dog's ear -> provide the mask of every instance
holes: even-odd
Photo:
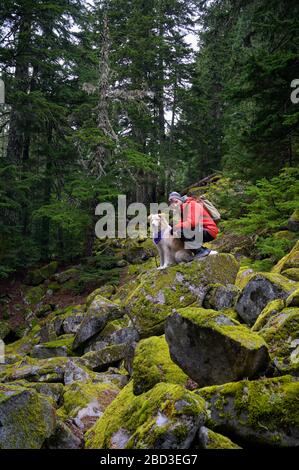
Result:
[[[152,214],[151,213],[148,217],[148,219],[150,222],[152,218]]]

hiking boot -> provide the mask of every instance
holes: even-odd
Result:
[[[199,251],[196,252],[194,259],[197,259],[202,258],[208,256],[211,252],[211,250],[207,248],[201,247]]]

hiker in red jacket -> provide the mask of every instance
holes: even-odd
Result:
[[[200,258],[217,252],[202,247],[202,243],[209,242],[216,238],[219,230],[216,224],[209,213],[204,207],[202,203],[191,197],[182,197],[178,192],[171,192],[169,195],[169,203],[174,210],[180,210],[181,219],[173,228],[173,235],[174,233],[190,245],[185,247],[190,248],[194,253],[196,258]]]

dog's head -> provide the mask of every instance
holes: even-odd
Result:
[[[159,213],[161,214],[150,214],[148,218],[148,219],[150,222],[151,227],[153,231],[157,232],[162,230],[168,227],[170,225],[169,224],[164,213]]]

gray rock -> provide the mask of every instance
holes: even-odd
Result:
[[[46,448],[51,449],[80,449],[84,448],[84,442],[83,431],[73,424],[71,419],[66,421],[58,420],[56,428],[54,433],[46,442]]]
[[[181,309],[169,316],[166,323],[165,336],[169,346],[171,358],[184,372],[201,386],[216,384],[239,380],[246,377],[255,377],[265,371],[270,360],[266,344],[258,334],[251,331],[245,326],[219,312],[198,308]]]
[[[204,424],[206,419],[205,402],[197,396],[180,385],[162,383],[156,384],[154,388],[136,397],[133,392],[130,382],[111,403],[102,416],[90,430],[86,440],[86,447],[95,449],[106,448],[124,449],[128,448],[139,449],[188,449],[193,441],[199,426]]]
[[[287,226],[289,231],[296,232],[298,232],[299,230],[299,210],[296,210],[289,219],[288,221],[288,225]]]
[[[117,364],[124,359],[127,345],[125,344],[119,344],[115,345],[112,345],[98,351],[92,351],[85,354],[78,360],[81,364],[90,369],[97,371],[101,371],[106,369],[110,366]]]
[[[235,309],[240,316],[248,325],[252,326],[262,311],[271,300],[287,298],[293,290],[295,290],[297,286],[295,282],[290,280],[279,274],[273,273],[258,273],[251,278],[242,291],[237,301]]]
[[[85,383],[91,380],[91,376],[86,368],[77,364],[75,361],[70,359],[67,363],[65,368],[64,377],[64,381],[65,385],[68,385],[74,382],[81,382]]]
[[[216,433],[204,426],[201,426],[199,430],[199,443],[200,443],[199,447],[205,449],[241,449],[241,447],[234,443],[228,438],[220,434]]]
[[[87,346],[84,350],[85,353],[92,351],[97,351],[102,349],[108,346],[116,344],[130,344],[134,342],[138,341],[139,337],[138,333],[135,328],[129,326],[127,327],[121,328],[107,335],[101,334],[105,332],[103,332],[99,335],[94,337]]]
[[[219,311],[228,308],[234,308],[238,296],[241,291],[235,285],[229,284],[225,286],[220,284],[211,284],[209,288],[203,302],[203,308],[210,308]]]
[[[264,379],[253,381],[246,380],[235,383],[230,383],[220,386],[206,387],[194,392],[205,400],[209,417],[206,426],[218,432],[233,435],[243,443],[243,439],[252,446],[257,444],[280,447],[299,447],[299,424],[298,420],[299,398],[299,381],[289,376],[284,376],[277,378]]]
[[[9,384],[2,384],[0,390],[0,449],[37,449],[41,448],[46,438],[50,437],[55,428],[55,410],[49,400],[42,395],[39,395],[36,391],[21,387]]]
[[[94,299],[91,303],[78,330],[73,343],[73,349],[76,350],[85,343],[91,338],[102,330],[108,322],[115,319],[120,318],[125,314],[124,310],[120,308],[120,306],[99,295],[94,298]]]

